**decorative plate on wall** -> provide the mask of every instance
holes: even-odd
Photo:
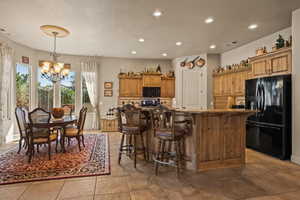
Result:
[[[112,89],[113,87],[113,82],[105,82],[104,85],[104,89]]]
[[[113,95],[113,90],[104,90],[104,97],[112,97]]]
[[[200,59],[196,61],[196,65],[201,68],[202,67],[206,64],[206,61],[202,58],[200,58]]]

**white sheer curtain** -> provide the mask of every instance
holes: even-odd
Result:
[[[82,74],[86,82],[87,89],[90,100],[93,107],[96,113],[95,117],[93,119],[93,129],[98,129],[99,127],[100,114],[99,105],[99,97],[97,85],[98,83],[98,72],[97,74],[98,69],[98,65],[96,61],[88,61],[84,62],[81,62],[81,68]]]
[[[8,120],[10,117],[10,108],[11,110],[10,104],[10,100],[11,80],[11,76],[13,64],[13,49],[7,46],[1,46],[0,49],[0,120]]]

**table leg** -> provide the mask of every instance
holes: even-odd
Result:
[[[60,140],[62,151],[64,154],[66,152],[65,147],[65,142],[64,129],[65,131],[64,126],[61,130],[61,136]]]

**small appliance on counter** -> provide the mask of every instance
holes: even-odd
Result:
[[[282,76],[275,76],[255,79],[247,80],[246,83],[246,109],[257,110],[256,114],[251,116],[247,119],[246,134],[246,145],[250,148],[270,155],[282,159],[290,159],[291,153],[291,137],[292,103],[291,98],[292,94],[291,85],[291,75],[284,75]]]
[[[145,99],[141,101],[141,106],[143,107],[147,107],[156,106],[160,104],[160,99],[159,98],[157,99]]]

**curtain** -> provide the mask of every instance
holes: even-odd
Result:
[[[98,65],[96,61],[88,61],[84,62],[81,62],[81,68],[82,74],[85,79],[88,93],[91,103],[96,113],[95,117],[93,119],[93,129],[99,129],[100,114],[99,105],[99,96],[97,87],[98,81],[98,75],[97,73],[98,69]]]
[[[11,76],[13,64],[13,49],[7,46],[3,46],[1,47],[0,48],[0,120],[8,120],[10,117],[10,100],[11,80]]]

